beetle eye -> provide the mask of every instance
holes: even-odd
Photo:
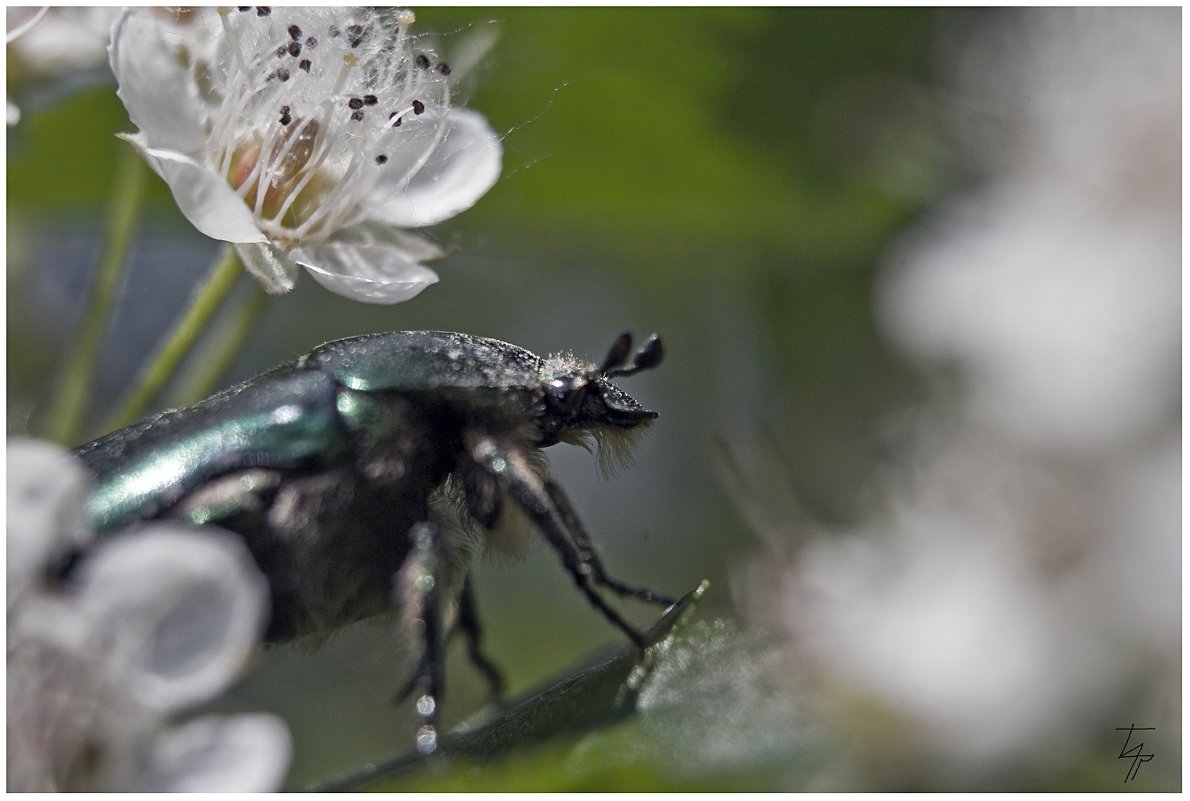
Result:
[[[551,400],[556,411],[568,417],[572,416],[578,409],[582,403],[588,383],[586,378],[579,376],[567,376],[553,379],[546,386],[547,397]]]

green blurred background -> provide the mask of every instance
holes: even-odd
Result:
[[[434,265],[442,280],[411,302],[392,307],[364,306],[330,294],[303,275],[296,292],[273,301],[225,384],[248,377],[330,339],[380,330],[434,328],[505,338],[539,353],[568,349],[598,359],[620,330],[663,335],[667,359],[660,369],[630,379],[628,389],[662,416],[627,471],[604,483],[587,453],[553,448],[550,459],[616,576],[677,595],[710,578],[705,616],[731,616],[735,568],[759,549],[719,479],[724,454],[759,438],[774,446],[803,505],[818,518],[841,523],[858,515],[857,493],[875,455],[872,434],[879,422],[917,394],[916,377],[884,347],[871,317],[871,283],[885,246],[924,206],[962,178],[939,133],[933,57],[940,29],[962,29],[995,12],[891,9],[449,9],[418,9],[418,29],[440,33],[446,58],[472,37],[499,34],[494,50],[463,81],[462,91],[504,137],[504,176],[476,207],[431,232],[450,254]],[[132,129],[110,83],[83,87],[9,86],[25,118],[8,132],[8,431],[23,432],[50,391],[52,368],[74,332],[93,265],[120,142],[112,134]],[[317,650],[275,650],[236,694],[237,705],[281,711],[292,724],[298,748],[292,781],[299,784],[402,749],[411,741],[412,714],[389,703],[401,680],[384,629],[364,625]],[[549,549],[538,543],[525,563],[479,565],[477,587],[492,655],[507,672],[513,693],[552,676],[618,635],[577,595]],[[103,417],[219,250],[187,225],[162,182],[152,177],[128,280],[103,348],[89,414]],[[447,720],[458,721],[483,703],[482,685],[459,654],[452,654]],[[655,610],[628,606],[627,613],[644,625]]]

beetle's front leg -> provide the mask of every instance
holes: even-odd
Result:
[[[608,575],[591,541],[564,492],[558,484],[550,479],[546,479],[543,483],[545,489],[571,536],[581,560],[590,565],[593,580],[598,584],[605,586],[622,595],[668,607],[674,604],[674,600],[648,589],[630,586]]]
[[[424,522],[416,524],[410,531],[411,550],[397,577],[395,602],[413,633],[412,641],[419,650],[414,676],[401,695],[402,699],[411,695],[415,698],[415,709],[420,722],[416,737],[416,749],[423,755],[431,755],[438,747],[438,709],[444,690],[444,642],[442,630],[441,569],[441,532],[435,524]]]
[[[475,462],[506,490],[537,526],[558,554],[579,589],[596,608],[614,625],[620,629],[642,650],[648,646],[643,634],[625,620],[600,597],[591,584],[595,571],[591,562],[581,557],[575,546],[572,533],[568,529],[566,517],[560,512],[544,482],[532,468],[524,453],[518,448],[504,446],[490,437],[482,437],[470,448]]]

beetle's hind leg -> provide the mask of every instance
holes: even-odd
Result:
[[[480,623],[470,576],[465,577],[459,600],[458,620],[450,635],[460,632],[465,638],[468,658],[475,667],[483,676],[488,686],[492,701],[498,701],[502,697],[505,687],[505,683],[500,671],[482,650],[482,627]]]
[[[574,516],[568,504],[560,510],[553,497],[562,495],[558,487],[551,492],[529,464],[528,459],[519,449],[507,447],[486,436],[478,440],[471,449],[476,463],[503,487],[534,522],[556,551],[579,589],[593,606],[643,650],[648,644],[643,634],[624,619],[602,599],[591,583],[607,583],[607,578],[597,560],[586,536],[580,529],[575,533],[570,524]],[[634,589],[621,585],[630,594],[635,594]]]
[[[411,695],[415,698],[415,710],[420,722],[416,737],[416,748],[422,755],[431,755],[438,747],[438,710],[444,691],[444,640],[442,628],[441,567],[441,532],[436,524],[424,522],[416,524],[410,531],[411,550],[397,577],[394,600],[414,632],[412,641],[420,646],[414,675],[397,700],[403,700]]]

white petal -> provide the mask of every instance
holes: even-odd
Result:
[[[125,135],[125,140],[136,146],[156,172],[167,182],[182,213],[202,233],[214,239],[234,243],[267,243],[267,238],[259,229],[250,209],[221,177],[182,153],[172,150],[146,147],[144,138]]]
[[[9,605],[42,570],[52,556],[70,547],[84,543],[91,536],[83,509],[89,480],[83,465],[66,450],[50,443],[29,439],[15,438],[9,440],[7,447],[7,587]]]
[[[470,207],[495,184],[500,172],[502,151],[500,141],[481,114],[465,109],[455,109],[449,112],[449,129],[445,139],[405,187],[403,181],[423,151],[419,138],[426,147],[439,120],[428,114],[407,118],[406,126],[418,126],[408,131],[401,130],[401,137],[409,137],[408,148],[403,145],[396,153],[390,154],[380,183],[372,192],[368,204],[373,219],[401,227],[422,227],[443,221]]]
[[[109,56],[111,67],[118,84],[117,93],[127,109],[130,118],[146,136],[152,145],[192,153],[201,149],[205,135],[199,114],[201,107],[196,88],[178,54],[186,41],[179,31],[165,25],[150,8],[128,9],[113,25]]]
[[[306,268],[319,283],[337,294],[364,302],[386,304],[394,304],[410,299],[438,280],[436,273],[418,263],[408,250],[390,242],[378,241],[363,243],[348,241],[333,241],[322,244],[295,248],[289,254],[297,263]]]
[[[157,523],[117,537],[87,558],[79,568],[78,607],[94,621],[95,628],[110,644],[109,654],[118,675],[124,676],[145,705],[165,711],[204,701],[221,691],[237,674],[260,637],[267,609],[267,585],[239,538],[214,528],[196,529],[173,523]]]
[[[124,790],[128,792],[269,792],[279,789],[285,777],[292,755],[292,741],[285,723],[278,717],[262,714],[244,714],[232,716],[204,716],[161,734],[156,738],[143,773]]]
[[[45,15],[49,11],[48,7],[24,8],[17,8],[7,7],[6,12],[6,44],[10,44],[33,28]]]
[[[258,280],[265,291],[272,295],[284,294],[294,289],[297,270],[297,266],[283,251],[269,244],[241,244],[235,246],[237,253],[246,269]]]
[[[381,223],[373,222],[366,222],[340,231],[334,237],[334,242],[352,243],[358,246],[379,245],[400,250],[411,260],[420,263],[441,258],[444,254],[441,248],[430,239],[413,232]]]

